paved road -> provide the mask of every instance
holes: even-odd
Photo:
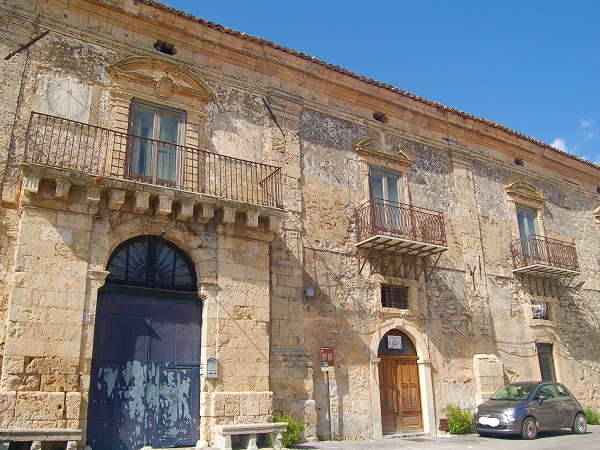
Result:
[[[303,443],[296,448],[307,450],[365,450],[404,449],[441,450],[445,449],[516,450],[522,449],[533,450],[558,450],[562,449],[577,450],[600,450],[600,425],[588,426],[588,432],[584,435],[574,435],[570,431],[552,432],[541,432],[537,439],[532,441],[526,441],[514,436],[482,438],[476,435],[456,436],[426,436],[395,438],[389,438],[367,441],[342,441],[334,442],[328,441]]]

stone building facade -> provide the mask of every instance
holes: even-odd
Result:
[[[216,425],[268,423],[274,411],[289,411],[306,422],[305,438],[367,439],[389,433],[420,431],[436,434],[447,404],[471,408],[508,380],[553,378],[565,383],[586,406],[598,406],[600,383],[600,168],[512,130],[369,79],[277,45],[209,23],[148,0],[18,0],[0,3],[1,102],[0,165],[2,192],[0,211],[0,428],[13,439],[23,429],[95,449],[214,444]],[[333,348],[334,364],[324,370],[320,353],[322,348]],[[329,378],[331,416],[328,412],[326,374]]]

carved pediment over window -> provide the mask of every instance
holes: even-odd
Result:
[[[517,202],[522,203],[538,208],[546,202],[546,198],[541,190],[532,184],[525,181],[516,181],[504,186],[505,190],[510,197]]]
[[[415,160],[415,158],[409,150],[400,145],[395,146],[393,153],[389,151],[384,150],[373,147],[373,142],[375,138],[371,137],[369,138],[365,138],[354,144],[355,150],[360,154],[366,154],[380,158],[391,159],[393,160],[409,166],[413,164]]]
[[[131,57],[112,63],[107,67],[107,71],[113,81],[134,90],[142,88],[147,92],[151,92],[161,98],[169,98],[173,96],[180,96],[197,100],[206,103],[211,99],[212,89],[199,77],[188,69],[168,61],[150,57]]]

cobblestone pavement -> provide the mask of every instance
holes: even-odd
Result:
[[[398,438],[388,437],[376,440],[360,441],[328,441],[312,442],[301,444],[296,448],[307,450],[368,450],[391,449],[426,449],[431,450],[454,449],[476,449],[505,450],[509,448],[513,450],[521,449],[534,450],[557,450],[561,449],[578,450],[600,450],[600,425],[588,426],[588,433],[584,435],[574,435],[570,431],[542,432],[536,440],[530,441],[523,440],[516,436],[484,438],[477,435],[451,436],[433,436],[423,435],[407,436]]]

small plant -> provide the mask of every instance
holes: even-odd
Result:
[[[590,408],[585,408],[585,412],[587,420],[587,423],[591,425],[596,425],[600,424],[600,414],[597,410]]]
[[[454,405],[448,405],[446,408],[446,416],[450,434],[456,435],[461,434],[468,434],[474,432],[473,415],[471,411],[463,410],[459,407]]]
[[[287,430],[282,435],[282,445],[286,448],[292,448],[301,442],[303,432],[305,428],[305,423],[301,420],[296,419],[289,413],[273,412],[273,422],[288,422]],[[272,447],[272,442],[268,444]]]

